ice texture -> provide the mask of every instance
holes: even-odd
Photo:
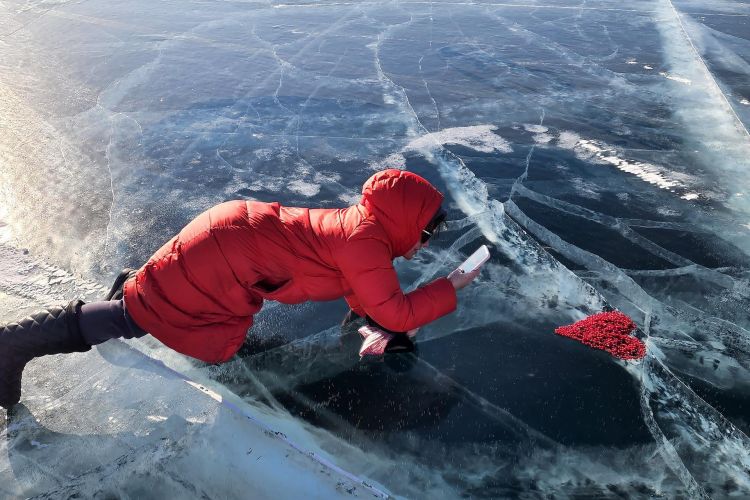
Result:
[[[460,292],[458,311],[419,330],[416,353],[359,360],[361,322],[342,329],[343,301],[288,306],[266,303],[238,356],[221,366],[199,364],[165,348],[152,338],[107,344],[89,353],[34,360],[24,379],[24,401],[0,433],[0,491],[7,496],[85,496],[178,497],[273,496],[390,495],[414,498],[512,497],[713,498],[750,496],[750,133],[750,6],[745,2],[692,0],[473,2],[109,2],[0,2],[0,321],[11,321],[42,305],[101,297],[121,267],[138,267],[188,220],[215,203],[242,197],[296,206],[338,207],[357,202],[362,182],[378,168],[406,168],[426,177],[445,193],[449,227],[412,261],[395,261],[405,290],[449,272],[481,244],[491,245],[492,257],[475,283]],[[648,347],[642,362],[620,361],[553,334],[555,328],[612,307],[634,319]]]

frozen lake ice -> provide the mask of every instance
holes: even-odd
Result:
[[[458,311],[420,330],[417,354],[390,357],[383,362],[359,362],[357,334],[337,327],[347,308],[343,301],[288,306],[266,303],[237,358],[222,366],[206,366],[174,354],[151,339],[107,344],[87,354],[36,359],[28,368],[23,404],[0,433],[0,493],[10,497],[42,496],[239,497],[264,480],[269,489],[255,494],[293,497],[304,488],[365,496],[381,493],[413,498],[506,497],[741,497],[750,495],[750,51],[750,2],[717,0],[462,2],[112,2],[54,1],[0,2],[0,320],[10,321],[41,306],[101,296],[122,267],[138,267],[186,222],[213,204],[241,197],[298,206],[337,207],[357,202],[363,180],[382,167],[406,168],[428,178],[446,194],[451,227],[413,261],[395,263],[406,289],[448,272],[482,242],[492,246],[492,257],[476,284],[460,292]],[[648,355],[642,362],[622,362],[553,334],[554,328],[601,310],[607,304],[629,314],[647,336]],[[243,446],[283,455],[288,448],[330,463],[329,475],[316,475],[320,462],[287,457],[269,470],[251,466]],[[183,375],[221,395],[231,408],[184,383]],[[270,438],[263,429],[282,430],[288,441]],[[300,472],[296,483],[268,474]]]

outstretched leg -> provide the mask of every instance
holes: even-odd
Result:
[[[20,400],[22,372],[25,366],[31,359],[44,355],[88,351],[92,347],[83,338],[78,323],[78,316],[83,305],[83,301],[72,301],[65,307],[53,307],[26,317],[18,322],[0,326],[0,406],[9,408]]]
[[[104,342],[112,338],[131,338],[144,336],[146,332],[139,328],[128,314],[122,296],[122,285],[136,271],[127,269],[119,275],[105,300],[86,304],[81,301],[73,301],[65,307],[53,307],[24,318],[18,322],[0,326],[0,406],[8,409],[19,402],[21,394],[21,381],[24,368],[31,359],[45,355],[88,351],[93,346]]]

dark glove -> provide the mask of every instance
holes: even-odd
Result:
[[[386,353],[400,353],[415,352],[415,343],[411,340],[407,334],[394,334],[392,339],[387,343],[385,350]]]
[[[367,324],[371,326],[379,329],[384,332],[393,334],[398,335],[402,334],[406,337],[406,332],[401,332],[390,330],[384,327],[379,324],[373,319],[368,315],[366,318]]]

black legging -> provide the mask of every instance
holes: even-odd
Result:
[[[81,333],[85,341],[90,345],[97,345],[113,338],[134,338],[141,337],[147,334],[133,320],[127,312],[124,301],[120,300],[102,301],[84,304],[81,308],[78,320]]]

